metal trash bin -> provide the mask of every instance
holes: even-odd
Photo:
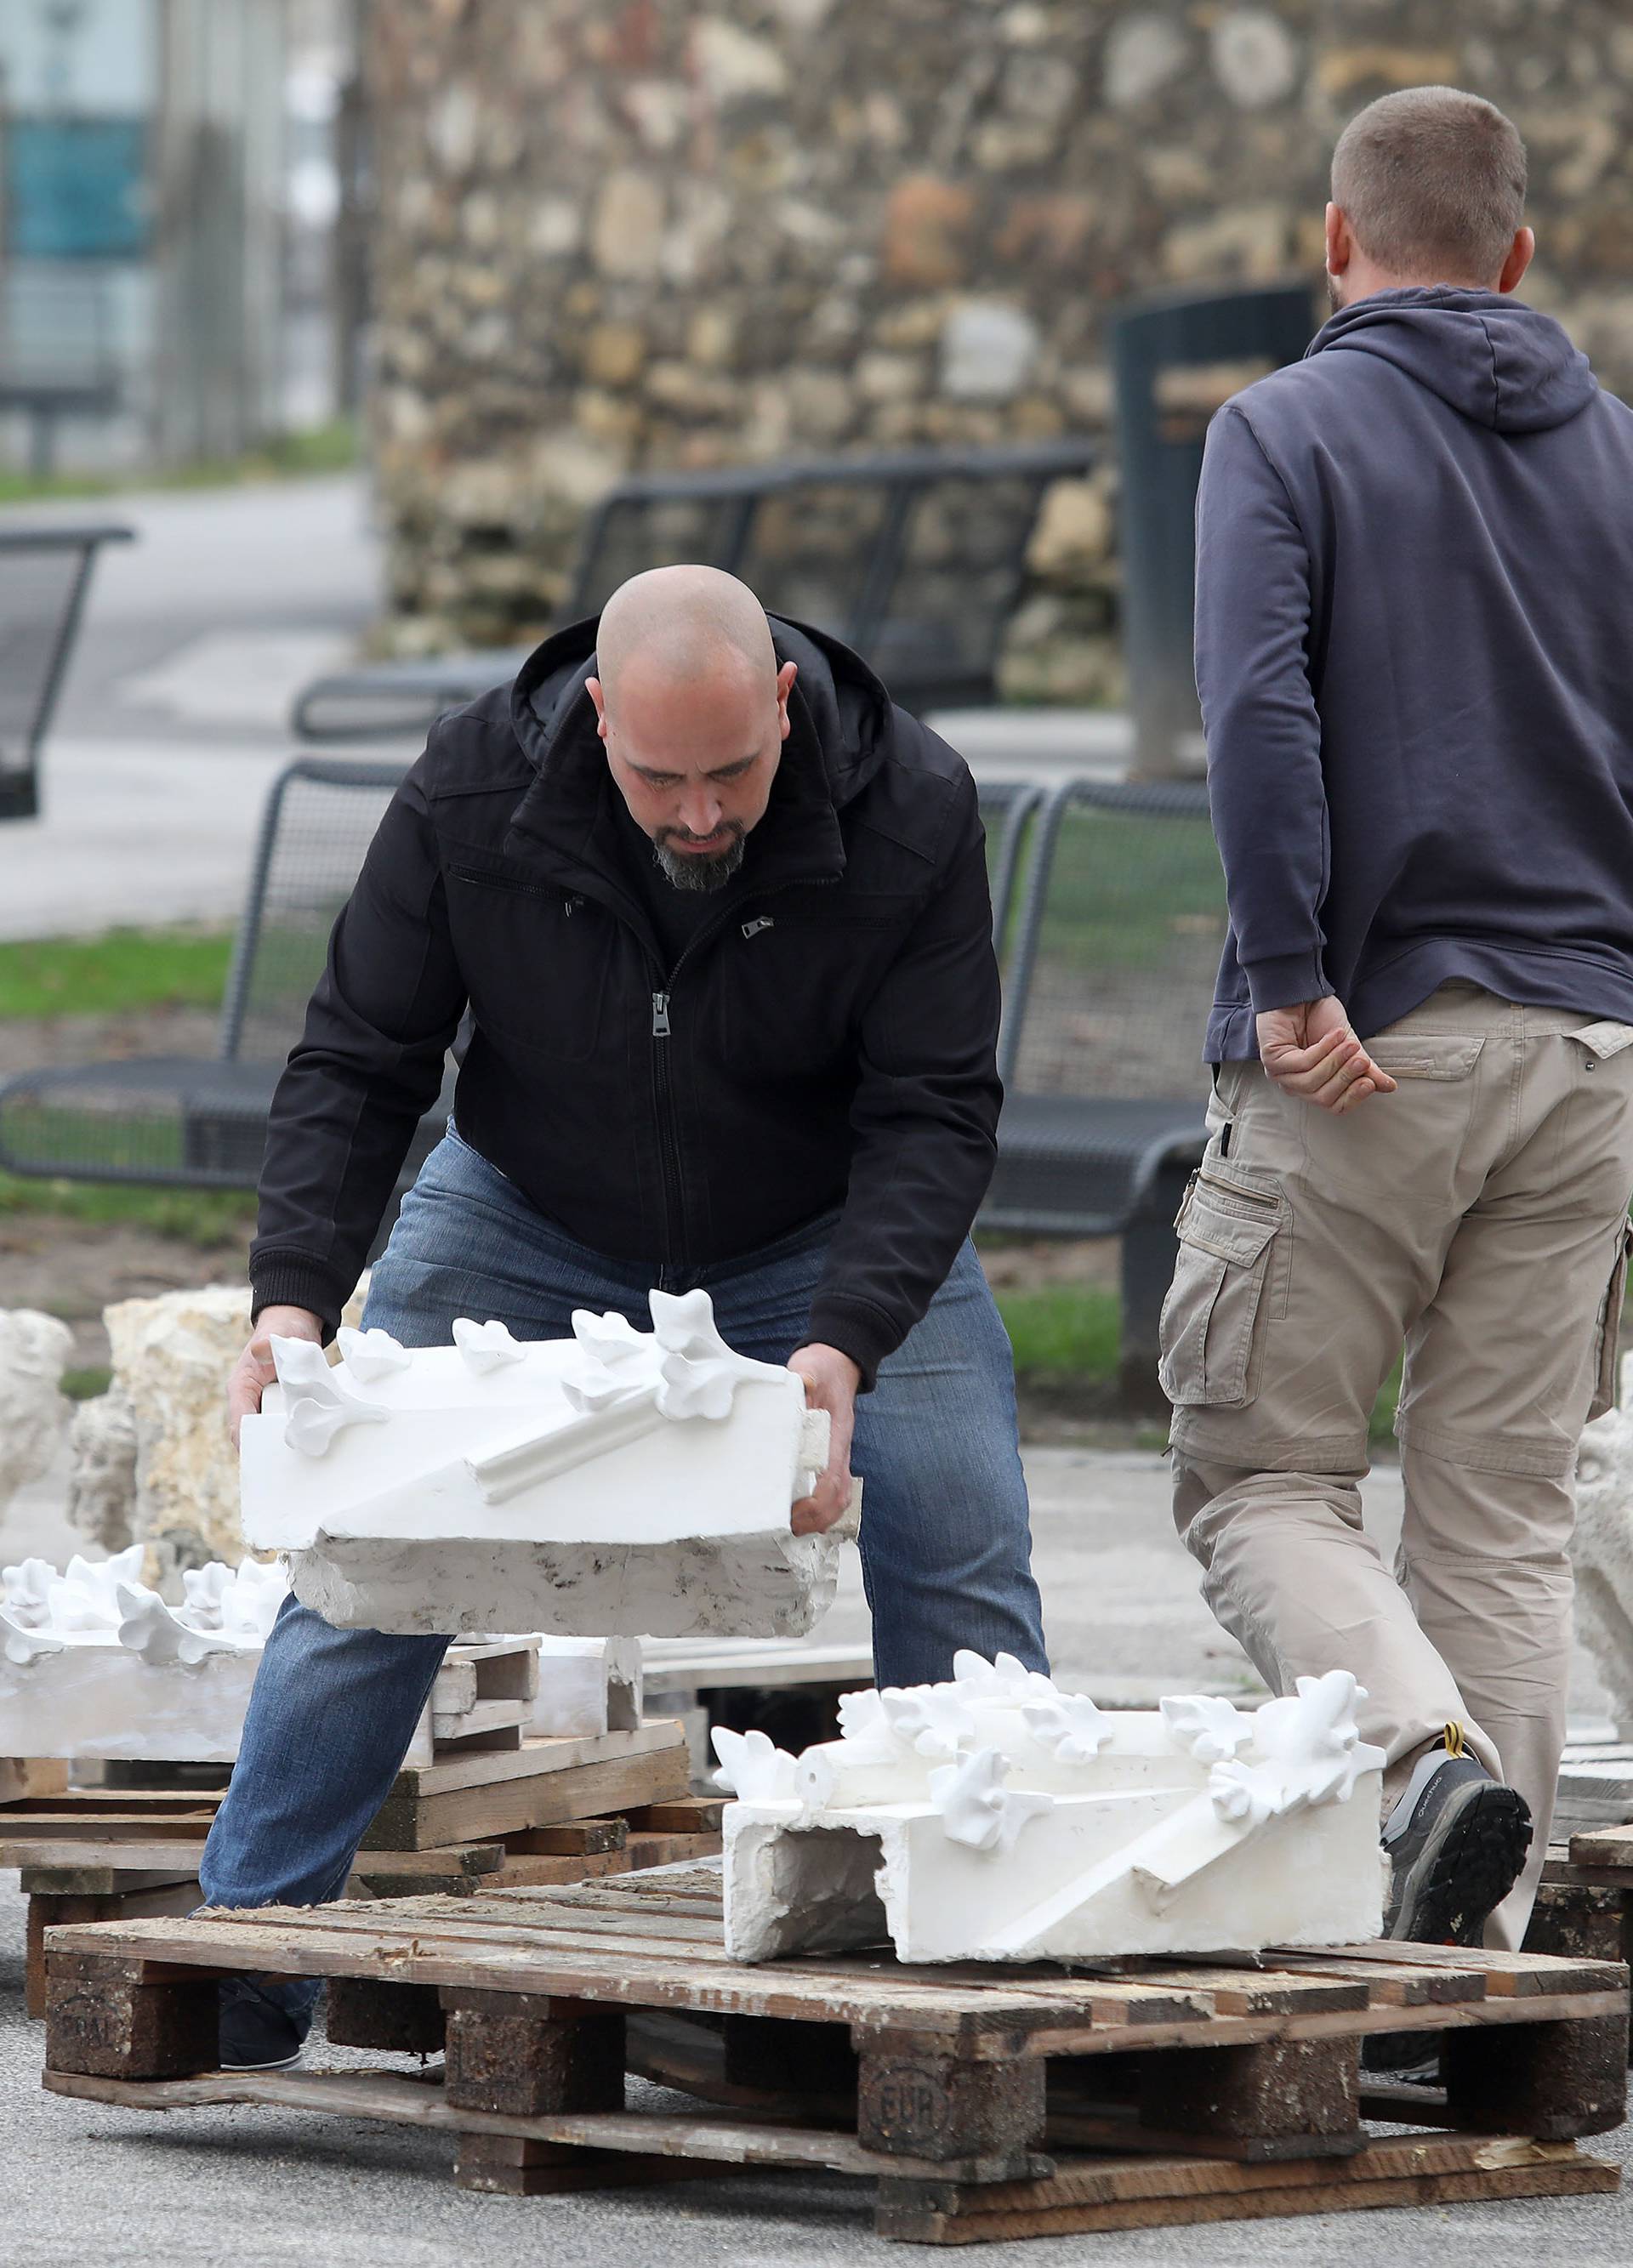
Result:
[[[1112,319],[1110,343],[1119,421],[1124,640],[1135,733],[1135,777],[1169,777],[1201,770],[1201,734],[1193,667],[1194,508],[1207,427],[1221,403],[1253,379],[1301,357],[1314,331],[1312,293],[1303,283],[1203,296],[1171,292],[1125,304]]]

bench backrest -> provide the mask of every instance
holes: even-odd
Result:
[[[986,836],[986,868],[993,908],[994,944],[1001,967],[1012,941],[1016,879],[1021,870],[1022,850],[1044,797],[1042,789],[1029,780],[989,779],[978,783],[979,807]]]
[[[1053,791],[1040,814],[1013,961],[999,1061],[1007,1084],[1015,1093],[1193,1101],[1200,1089],[1202,1037],[1227,927],[1223,876],[1202,786],[1075,782]]]
[[[224,1057],[281,1063],[301,1032],[307,1001],[323,969],[330,930],[356,882],[366,851],[407,763],[302,758],[287,766],[274,783],[265,806],[223,1010],[220,1052]]]
[[[65,527],[0,530],[0,801],[7,776],[32,774],[71,651],[95,555],[102,541],[128,540],[130,531],[122,527]]]
[[[931,451],[775,464],[684,475],[655,475],[619,484],[591,516],[581,541],[564,616],[594,615],[626,577],[652,566],[702,560],[743,578],[771,612],[809,622],[844,640],[867,659],[905,706],[989,700],[997,656],[1023,572],[1025,555],[1044,493],[1054,481],[1087,470],[1096,453],[1086,440],[1069,440],[982,451]]]

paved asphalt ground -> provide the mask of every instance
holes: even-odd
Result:
[[[23,1904],[8,1877],[0,1891],[0,2264],[22,2268],[444,2268],[463,2260],[488,2268],[689,2268],[728,2259],[737,2268],[780,2268],[915,2257],[872,2236],[868,2184],[841,2178],[752,2175],[527,2201],[464,2195],[452,2188],[450,2141],[403,2130],[247,2108],[143,2114],[47,2096],[38,2086],[43,2035],[22,2016]],[[1246,1666],[1197,1598],[1194,1571],[1171,1532],[1161,1457],[1053,1448],[1029,1451],[1038,1565],[1056,1666],[1068,1681],[1149,1678],[1170,1690],[1245,1683]],[[1301,2264],[1309,2268],[1625,2268],[1633,2258],[1633,2202],[1613,2198],[1510,2202],[1056,2239],[981,2248],[973,2258],[1002,2264]],[[43,1489],[15,1506],[0,1537],[0,1553],[60,1550],[67,1538]],[[1371,1489],[1375,1527],[1387,1548],[1400,1519],[1399,1476],[1383,1469]],[[839,1639],[864,1634],[865,1609],[852,1582],[821,1633]],[[1633,2154],[1633,2129],[1589,2146],[1624,2165]],[[1581,1664],[1572,1699],[1591,1712],[1599,1695]],[[368,2060],[318,2045],[310,2055],[316,2066]],[[632,2083],[632,2102],[655,2099],[657,2092]]]

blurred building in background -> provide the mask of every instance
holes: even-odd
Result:
[[[0,461],[42,471],[124,469],[232,457],[265,438],[330,419],[352,387],[331,271],[341,197],[337,125],[352,67],[351,0],[7,0],[0,11]]]
[[[1338,129],[1370,98],[1393,86],[1447,80],[1485,92],[1512,113],[1530,144],[1541,251],[1529,295],[1563,317],[1612,385],[1633,385],[1633,35],[1622,0],[1286,0],[1267,6],[1071,0],[370,0],[365,81],[374,155],[374,457],[392,539],[394,632],[401,647],[522,639],[548,616],[582,510],[625,469],[739,461],[792,453],[1002,439],[1100,427],[1111,411],[1102,327],[1113,304],[1153,289],[1303,276],[1318,285],[1326,162]],[[1108,476],[1053,498],[1033,552],[1037,579],[1010,638],[1010,689],[1063,700],[1117,696],[1115,507]]]

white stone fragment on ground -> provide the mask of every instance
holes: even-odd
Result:
[[[806,1411],[802,1382],[786,1369],[738,1356],[719,1338],[707,1294],[652,1292],[653,1332],[639,1333],[620,1315],[575,1314],[572,1339],[518,1343],[497,1323],[461,1322],[453,1346],[409,1350],[399,1366],[377,1343],[360,1377],[348,1358],[319,1376],[309,1350],[274,1342],[280,1382],[242,1432],[243,1534],[253,1548],[289,1553],[296,1594],[336,1625],[409,1632],[532,1627],[554,1635],[803,1635],[832,1600],[839,1565],[839,1535],[794,1536],[788,1513],[826,1460],[826,1418]]]
[[[993,1664],[962,1653],[948,1684],[847,1695],[840,1705],[841,1738],[788,1756],[761,1734],[715,1731],[720,1784],[735,1793],[724,1815],[727,1952],[742,1962],[890,1943],[904,1962],[1024,1961],[1256,1950],[1267,1946],[1346,1943],[1376,1937],[1382,1924],[1384,1867],[1378,1828],[1384,1751],[1359,1742],[1356,1708],[1365,1697],[1348,1672],[1298,1680],[1297,1691],[1245,1715],[1223,1702],[1177,1697],[1153,1712],[1104,1712],[1004,1655]]]
[[[1576,1635],[1593,1658],[1610,1704],[1610,1712],[1624,1734],[1633,1731],[1633,1354],[1622,1362],[1619,1404],[1585,1429],[1580,1440],[1576,1476],[1577,1517],[1571,1548],[1575,1580]]]
[[[35,1309],[0,1309],[0,1513],[4,1511],[17,1491],[47,1471],[72,1417],[72,1405],[62,1393],[60,1382],[73,1347],[72,1333],[62,1321]]]

